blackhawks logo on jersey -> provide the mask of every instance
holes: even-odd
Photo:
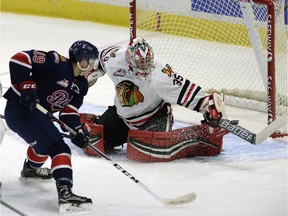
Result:
[[[139,103],[144,101],[144,98],[142,94],[139,90],[139,87],[134,84],[133,82],[126,80],[121,82],[116,86],[116,90],[118,98],[122,107],[131,107],[138,104]]]
[[[161,71],[166,74],[170,77],[172,76],[173,71],[170,65],[168,64],[165,65],[165,66]]]

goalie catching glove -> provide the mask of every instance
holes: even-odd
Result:
[[[76,127],[75,130],[78,133],[71,139],[72,143],[81,148],[85,148],[88,147],[90,138],[90,136],[89,132],[84,123],[83,124]]]
[[[220,119],[221,118],[227,118],[226,113],[224,100],[224,96],[216,93],[212,93],[211,95],[205,97],[201,100],[201,104],[199,110],[199,112],[203,113],[204,118],[204,122],[205,122],[211,126],[213,127],[217,127],[218,126],[218,122]]]

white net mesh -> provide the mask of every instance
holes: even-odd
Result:
[[[213,91],[222,92],[227,95],[226,103],[267,112],[267,45],[267,6],[263,4],[246,3],[240,4],[239,0],[157,0],[137,1],[137,37],[144,37],[152,47],[157,57],[165,60],[174,67],[175,71],[183,75],[189,79],[205,88],[208,92]],[[284,0],[275,0],[276,28],[275,34],[276,38],[275,52],[276,66],[276,103],[277,115],[287,111],[288,102],[287,79],[287,40],[284,21]],[[235,97],[239,98],[231,102],[228,101]],[[250,22],[250,30],[246,20]],[[246,98],[246,104],[241,98]]]

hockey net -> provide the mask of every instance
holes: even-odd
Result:
[[[268,123],[287,112],[288,103],[287,78],[287,39],[284,20],[284,0],[164,0],[148,0],[142,1],[130,0],[130,38],[139,37],[145,38],[152,46],[156,56],[166,61],[173,66],[174,70],[194,82],[200,85],[208,92],[215,92],[224,93],[226,104],[267,113]]]

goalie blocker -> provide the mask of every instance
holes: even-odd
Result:
[[[223,138],[229,131],[219,128],[212,128],[208,125],[204,123],[203,125],[192,126],[166,132],[155,132],[139,130],[129,130],[127,141],[127,151],[126,155],[128,159],[143,162],[168,162],[176,159],[197,156],[212,156],[220,154],[222,150]],[[96,116],[92,114],[84,114],[80,114],[81,122],[84,122],[90,129],[91,140],[89,143],[104,153],[103,126],[99,125],[93,123]],[[83,150],[86,154],[98,157],[99,155],[89,147],[88,147]]]

